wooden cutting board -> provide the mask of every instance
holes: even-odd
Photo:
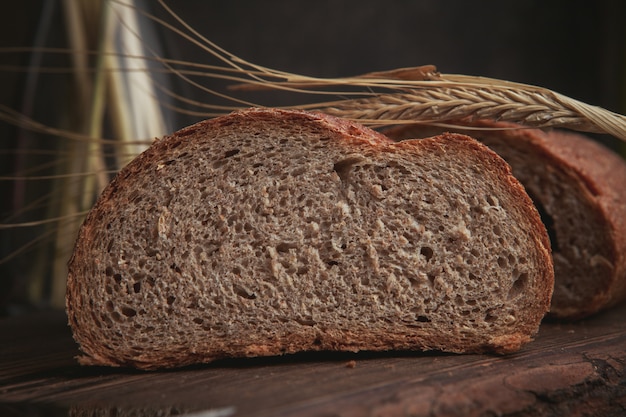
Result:
[[[626,304],[587,320],[575,323],[544,323],[536,340],[516,354],[505,356],[402,352],[345,354],[329,353],[313,353],[267,358],[230,360],[172,371],[142,372],[132,370],[78,366],[73,357],[78,353],[62,311],[34,313],[0,320],[0,416],[24,415],[118,416],[188,415],[196,417],[255,416],[496,416],[626,416]]]

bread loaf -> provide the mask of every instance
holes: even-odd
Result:
[[[512,352],[531,340],[549,306],[554,281],[547,233],[533,204],[502,158],[468,136],[449,134],[426,140],[396,143],[364,127],[320,114],[292,111],[251,109],[193,125],[160,140],[124,168],[107,187],[83,223],[69,264],[67,312],[74,336],[82,351],[80,363],[153,369],[207,362],[226,357],[243,357],[323,350],[361,351],[437,349],[452,352]]]
[[[456,131],[471,135],[494,150],[512,165],[513,174],[521,181],[539,209],[550,235],[554,260],[555,286],[550,315],[557,318],[580,319],[612,306],[626,298],[626,162],[610,150],[584,135],[556,130],[551,131],[523,128],[516,124],[485,121],[465,122],[472,130],[457,129]],[[427,137],[449,129],[433,128],[414,125],[391,129],[385,133],[395,139]]]

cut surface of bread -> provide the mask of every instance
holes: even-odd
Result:
[[[486,147],[465,136],[450,134],[430,139],[397,143],[359,125],[319,114],[268,109],[251,109],[193,125],[158,141],[124,168],[104,191],[81,228],[69,266],[67,308],[70,325],[83,353],[81,363],[151,369],[209,362],[220,358],[259,356],[322,350],[441,350],[451,352],[513,352],[532,339],[550,303],[553,275],[548,236],[535,207],[504,161]]]
[[[473,130],[459,129],[455,131],[468,134],[487,145],[505,159],[512,167],[513,173],[522,183],[539,208],[550,235],[555,269],[555,286],[550,315],[557,318],[580,319],[612,306],[626,298],[626,162],[610,150],[584,135],[558,130],[546,131],[524,128],[515,124],[483,120],[468,123]],[[434,134],[441,134],[444,129],[412,126],[393,129],[387,132],[394,139],[427,137]]]

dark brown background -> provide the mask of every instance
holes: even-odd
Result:
[[[171,5],[188,22],[208,38],[230,51],[255,63],[292,72],[327,77],[344,76],[399,67],[435,64],[441,72],[488,76],[543,86],[583,101],[623,113],[625,109],[626,3],[619,0],[609,1],[533,0],[468,2],[464,0],[384,1],[351,0],[337,1],[222,1],[178,0]],[[0,47],[33,45],[44,6],[48,7],[50,27],[45,33],[46,46],[62,46],[66,43],[61,14],[61,2],[53,0],[29,0],[3,4],[0,16]],[[67,77],[41,77],[31,101],[24,97],[28,85],[25,73],[0,71],[0,103],[33,115],[43,122],[56,123],[58,103],[64,99]],[[26,255],[0,266],[0,313],[7,314],[30,306],[25,297],[25,286],[29,278],[25,267],[32,260]],[[213,63],[208,56],[175,36],[159,33],[160,42],[169,57]],[[35,230],[21,229],[16,231],[0,230],[0,259],[15,248],[16,242],[27,239]],[[0,121],[0,150],[17,147],[23,131]],[[13,183],[0,180],[0,220],[11,214]],[[0,155],[0,175],[9,175],[14,168],[15,157],[3,151]],[[4,54],[0,55],[0,64],[28,64],[28,54]],[[173,79],[176,90],[193,98],[206,101],[212,99]],[[193,118],[172,117],[172,130],[192,122]],[[145,3],[144,8],[165,17],[153,1]],[[46,57],[52,61],[64,58]]]

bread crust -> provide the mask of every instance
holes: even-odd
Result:
[[[70,326],[83,354],[78,360],[84,365],[131,366],[142,369],[157,369],[209,362],[220,358],[283,354],[311,350],[370,350],[439,349],[454,352],[513,352],[532,339],[549,307],[553,284],[553,273],[547,233],[532,202],[521,185],[511,174],[509,166],[495,153],[467,136],[451,134],[421,141],[395,143],[385,136],[354,123],[317,113],[268,109],[251,109],[193,125],[158,141],[124,168],[105,189],[83,223],[69,265],[66,305]],[[360,159],[389,157],[388,165],[403,159],[410,161],[423,155],[455,155],[475,161],[480,168],[471,172],[487,172],[498,181],[497,188],[507,191],[501,197],[511,219],[524,225],[524,235],[517,238],[530,248],[535,266],[528,277],[508,281],[509,298],[519,296],[515,291],[523,291],[523,302],[511,305],[516,325],[504,328],[486,326],[483,334],[464,335],[465,330],[451,322],[442,326],[423,322],[422,316],[415,316],[409,326],[404,323],[408,311],[396,312],[397,318],[388,318],[388,331],[364,331],[369,324],[353,320],[350,328],[301,316],[299,312],[284,325],[243,333],[231,332],[234,325],[219,322],[239,319],[231,317],[212,318],[211,331],[192,330],[202,324],[174,308],[181,302],[166,291],[189,292],[189,286],[201,292],[198,300],[189,300],[195,309],[204,309],[196,303],[224,303],[220,296],[209,301],[208,280],[219,287],[222,279],[183,274],[185,266],[159,259],[159,255],[139,256],[143,250],[137,243],[119,242],[118,228],[127,228],[137,241],[169,239],[172,234],[185,235],[186,222],[163,199],[173,199],[167,189],[141,190],[142,186],[152,186],[151,178],[166,181],[187,180],[198,172],[184,171],[186,178],[166,177],[170,164],[202,157],[188,154],[186,150],[220,137],[221,131],[253,137],[259,131],[292,135],[328,140],[328,153],[338,152],[345,161],[358,164]],[[127,208],[137,204],[137,198],[154,198],[154,202],[140,204],[159,222],[142,224],[126,224]],[[257,283],[249,280],[232,289],[245,315],[248,307],[254,311],[260,289],[243,288]],[[287,243],[264,253],[276,276],[287,281],[294,279],[277,260],[276,250],[296,256]],[[125,281],[127,276],[136,274],[149,261],[169,287],[159,286],[161,282]],[[330,174],[318,174],[340,186],[345,180],[336,164],[329,159]],[[439,285],[450,293],[449,275],[443,274],[441,279],[424,285]],[[389,277],[387,290],[401,298],[402,289]],[[378,268],[378,257],[364,250],[372,269]],[[325,283],[304,280],[303,293]],[[155,328],[172,328],[172,333],[150,336]],[[346,265],[345,276],[358,279],[359,274]],[[484,320],[499,322],[510,318],[490,316],[488,310]],[[229,155],[227,137],[221,137],[225,153]],[[359,234],[360,244],[367,245],[368,236]],[[224,190],[213,198],[229,198]],[[175,335],[175,331],[188,331],[185,337]],[[353,287],[358,295],[362,287],[357,282]],[[457,175],[442,168],[441,175]],[[348,297],[339,290],[331,296]],[[179,246],[170,246],[172,251],[183,251]],[[468,231],[459,230],[458,235],[463,238]],[[319,248],[311,248],[313,260]],[[117,305],[122,302],[135,303],[131,306]],[[245,274],[236,264],[237,274]],[[502,295],[504,303],[514,303]],[[382,192],[380,188],[371,190],[374,194]],[[301,248],[304,257],[310,249]],[[314,302],[302,299],[303,304]]]
[[[491,147],[513,165],[513,172],[526,186],[537,202],[545,206],[545,198],[537,189],[540,184],[536,181],[531,184],[530,174],[526,174],[528,164],[542,164],[546,166],[546,179],[549,171],[558,171],[576,193],[573,197],[588,208],[586,218],[580,218],[579,223],[568,226],[572,234],[585,232],[576,232],[583,222],[594,222],[596,230],[606,238],[595,258],[591,255],[589,261],[607,264],[608,268],[590,277],[583,276],[577,277],[578,283],[568,284],[580,287],[580,292],[586,295],[577,300],[569,300],[560,285],[572,272],[560,270],[556,261],[556,285],[550,317],[573,320],[586,317],[613,306],[626,300],[626,162],[611,150],[584,135],[568,131],[531,129],[512,123],[487,120],[457,122],[472,129],[448,129],[468,134]],[[438,133],[444,129],[416,126],[410,126],[391,129],[385,133],[396,140],[426,136]],[[559,248],[555,248],[555,256],[567,257],[560,262],[576,263],[576,256],[560,254]],[[526,161],[511,161],[513,154],[523,155]],[[550,218],[550,222],[565,222],[558,218]],[[586,282],[594,280],[592,291]]]

